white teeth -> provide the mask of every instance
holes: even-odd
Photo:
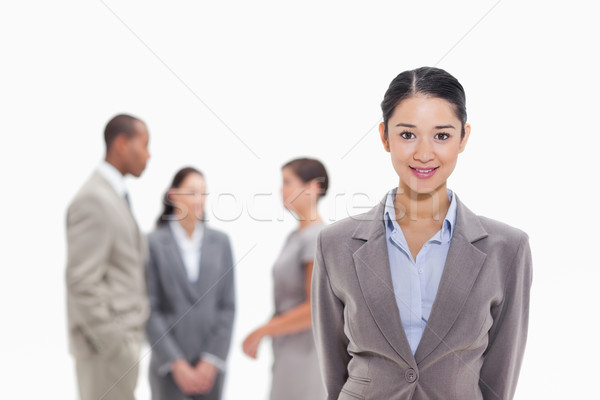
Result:
[[[433,168],[431,169],[426,170],[416,169],[415,167],[415,170],[421,173],[428,173],[434,170]]]

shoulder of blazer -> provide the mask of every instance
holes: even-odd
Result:
[[[165,243],[165,241],[169,241],[174,240],[174,236],[167,222],[155,228],[155,230],[151,232],[147,235],[148,241],[151,246],[160,243]],[[212,228],[205,225],[204,228],[204,233],[206,240],[218,242],[228,242],[229,240],[228,235],[221,231]]]
[[[339,221],[337,221],[323,228],[319,235],[321,242],[339,241],[345,241],[351,239],[367,240],[371,238],[376,237],[385,232],[383,218],[383,214],[387,193],[380,202],[367,212],[353,216],[347,217]]]
[[[147,234],[148,245],[153,246],[163,242],[170,240],[173,236],[171,230],[167,222],[156,227],[154,230]]]
[[[228,243],[229,239],[228,235],[224,232],[213,228],[205,224],[204,227],[204,235],[206,235],[206,239],[212,241],[224,243]]]
[[[479,219],[483,227],[491,234],[497,234],[505,236],[518,237],[528,237],[527,233],[520,229],[507,224],[506,223],[482,216],[478,216]]]
[[[528,239],[527,234],[521,230],[513,227],[505,223],[481,216],[478,216],[469,209],[457,198],[458,202],[455,230],[452,237],[461,236],[468,241],[486,253],[490,249],[503,252],[511,252],[515,251],[523,241]]]
[[[504,247],[508,249],[517,248],[523,240],[528,240],[528,235],[523,231],[507,224],[487,217],[479,216],[479,220],[484,228],[489,234],[486,238],[489,242],[489,246],[498,247]]]
[[[117,203],[120,199],[118,195],[110,184],[98,171],[94,171],[88,179],[84,183],[73,198],[68,207],[69,212],[72,208],[93,207],[101,207],[109,203]]]

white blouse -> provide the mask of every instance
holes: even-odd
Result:
[[[187,271],[188,279],[192,282],[197,281],[200,269],[201,251],[201,246],[204,230],[203,224],[201,222],[197,222],[191,238],[188,235],[186,231],[178,221],[172,220],[168,222],[172,230],[177,244],[179,248],[182,259]]]

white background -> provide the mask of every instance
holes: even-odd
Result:
[[[0,281],[2,398],[77,398],[73,367],[67,348],[65,312],[65,210],[69,201],[103,156],[102,130],[110,117],[123,111],[144,118],[150,128],[152,157],[141,180],[128,179],[134,209],[143,232],[150,231],[159,212],[161,196],[176,170],[189,163],[205,172],[210,190],[208,213],[211,225],[229,233],[234,247],[239,306],[229,364],[227,399],[265,399],[268,393],[271,357],[269,343],[263,343],[256,362],[241,353],[241,343],[246,334],[269,318],[273,310],[270,268],[286,234],[296,226],[293,217],[282,209],[279,193],[281,165],[293,157],[314,156],[325,162],[331,177],[330,193],[321,203],[321,213],[328,222],[364,211],[398,181],[375,129],[380,117],[379,104],[390,81],[403,70],[434,64],[454,74],[466,88],[471,140],[448,184],[472,210],[528,231],[535,261],[529,339],[516,399],[592,398],[599,375],[598,317],[600,272],[598,258],[598,115],[599,97],[598,20],[589,2],[517,1],[338,2],[222,1],[60,1],[4,2],[0,6],[0,140],[2,277]],[[138,398],[149,399],[146,346],[142,360]]]

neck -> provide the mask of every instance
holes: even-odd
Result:
[[[315,204],[306,209],[294,210],[299,220],[300,224],[299,229],[303,229],[311,225],[322,222],[322,218],[320,216],[317,211],[317,205]]]
[[[401,182],[400,182],[394,203],[396,214],[396,219],[400,225],[405,225],[415,223],[437,223],[441,224],[450,206],[450,202],[448,198],[446,184],[441,186],[431,193],[417,193],[412,190]]]
[[[196,226],[197,220],[193,218],[186,217],[186,218],[181,219],[178,221],[187,233],[188,237],[192,237]]]
[[[109,153],[105,155],[105,161],[115,167],[124,177],[126,173],[125,170],[123,166],[115,156]]]
[[[322,222],[322,220],[320,216],[317,216],[317,218],[310,220],[301,220],[300,223],[299,230],[301,230],[309,226]]]

